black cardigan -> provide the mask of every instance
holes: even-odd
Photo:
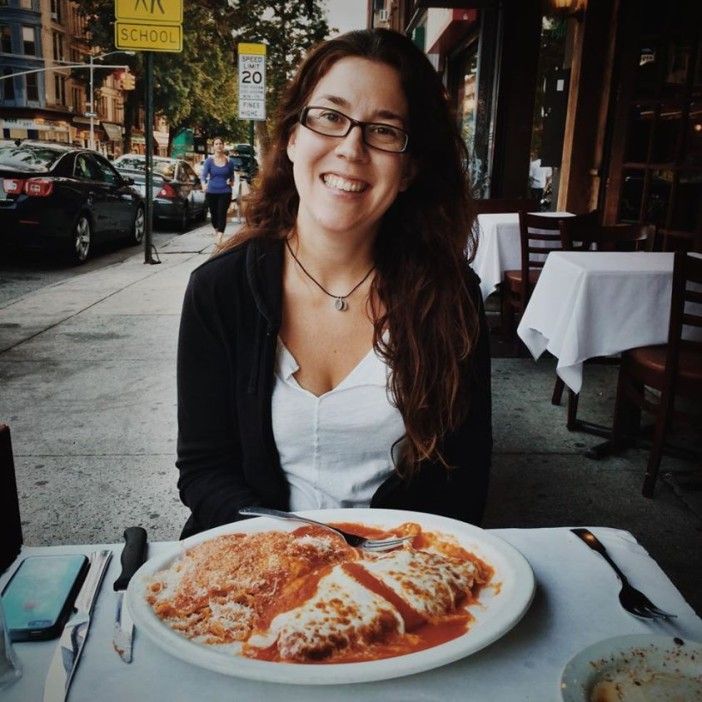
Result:
[[[200,265],[192,274],[184,298],[179,338],[177,370],[178,400],[178,486],[182,500],[192,511],[181,537],[240,519],[238,509],[249,504],[284,509],[289,508],[289,491],[272,433],[271,406],[277,336],[281,319],[283,244],[281,240],[253,239]],[[439,464],[424,462],[415,476],[408,482],[394,473],[375,491],[370,507],[405,509],[439,514],[474,523],[481,520],[486,497],[492,447],[490,369],[488,333],[477,277],[467,266],[470,290],[480,311],[480,334],[470,373],[470,413],[460,428],[443,440],[442,453],[453,469],[448,471]]]

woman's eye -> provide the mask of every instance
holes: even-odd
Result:
[[[331,122],[336,122],[340,121],[340,114],[333,112],[325,112],[320,114],[320,118],[326,121]]]
[[[395,136],[397,133],[395,129],[388,125],[384,125],[378,124],[376,125],[372,125],[372,131],[375,135],[384,137],[388,137]]]

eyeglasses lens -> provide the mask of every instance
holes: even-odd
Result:
[[[344,137],[349,133],[352,123],[351,119],[342,113],[332,109],[311,107],[306,109],[303,115],[303,124],[311,130],[323,135],[337,137]],[[407,135],[404,131],[391,125],[376,123],[362,123],[363,139],[366,144],[378,149],[393,152],[403,152],[408,140]]]

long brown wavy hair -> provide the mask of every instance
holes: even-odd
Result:
[[[375,348],[391,367],[391,394],[402,415],[407,434],[396,470],[404,476],[413,474],[422,460],[436,460],[449,468],[440,451],[441,439],[460,425],[468,410],[467,376],[469,360],[478,336],[478,312],[467,290],[467,260],[472,260],[477,243],[472,228],[474,214],[466,171],[467,151],[449,107],[444,87],[426,56],[405,36],[387,29],[352,31],[319,45],[309,54],[286,89],[278,111],[274,136],[258,181],[246,203],[244,227],[222,247],[226,250],[254,237],[284,238],[295,225],[299,202],[285,145],[316,85],[336,61],[348,57],[359,57],[387,64],[398,71],[409,109],[409,154],[416,172],[409,188],[400,193],[381,223],[374,249],[376,271],[370,300],[380,299],[384,312],[371,306]],[[385,329],[390,330],[387,344],[382,340]]]

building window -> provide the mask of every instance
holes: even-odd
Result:
[[[65,105],[66,101],[65,90],[65,76],[55,75],[54,79],[55,85],[55,100],[56,104]]]
[[[79,113],[83,113],[83,108],[82,89],[73,87],[72,90],[72,108],[74,112]]]
[[[29,102],[39,102],[38,78],[36,73],[26,75],[26,100]]]
[[[34,27],[22,26],[23,52],[26,55],[36,56],[36,36]]]
[[[53,32],[53,54],[54,60],[59,61],[64,61],[64,48],[63,35],[59,32]]]
[[[52,19],[59,23],[63,22],[62,21],[61,4],[61,0],[51,0],[50,7],[51,5],[51,15]]]
[[[12,53],[11,28],[7,25],[0,25],[0,48],[3,53]]]
[[[3,99],[8,101],[15,100],[14,78],[6,78],[0,82],[0,86],[3,90]],[[5,76],[11,75],[14,71],[10,68],[5,68],[3,72]]]

